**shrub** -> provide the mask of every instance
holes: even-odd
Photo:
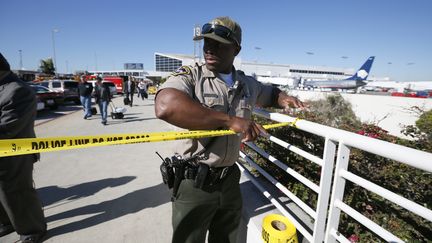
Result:
[[[428,152],[432,152],[432,110],[426,111],[418,107],[412,107],[411,110],[415,112],[419,113],[419,118],[414,125],[409,125],[404,127],[402,131],[403,134],[411,138],[411,140],[400,140],[399,143],[403,145],[421,150]]]
[[[384,130],[373,124],[363,124],[355,116],[350,104],[339,95],[329,96],[324,100],[309,102],[309,111],[297,112],[294,116],[325,125],[357,133],[366,136],[407,146],[426,151],[431,151],[432,115],[431,111],[423,113],[415,126],[407,127],[405,132],[416,139],[412,140],[405,140],[390,135]],[[416,202],[428,208],[432,208],[432,175],[423,171],[411,167],[367,152],[352,148],[350,156],[349,171],[375,183],[408,199]],[[405,241],[432,241],[432,223],[384,199],[379,196],[351,183],[347,183],[343,201],[373,221],[385,228]],[[298,155],[290,152],[267,140],[259,139],[256,144],[272,155],[315,183],[319,184],[321,167]],[[323,156],[324,138],[290,127],[284,127],[271,131],[272,135],[319,157]],[[307,204],[316,209],[317,195],[307,187],[272,164],[255,154],[253,159]],[[342,213],[338,230],[349,239],[356,239],[362,242],[378,242],[382,240],[346,215]],[[262,119],[256,118],[259,123],[266,123]]]

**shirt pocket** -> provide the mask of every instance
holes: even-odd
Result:
[[[252,101],[250,98],[244,97],[241,99],[240,100],[238,106],[236,110],[236,115],[240,117],[249,119],[251,117],[252,111]]]
[[[217,111],[226,112],[225,104],[223,99],[224,98],[220,96],[215,94],[204,94],[204,100],[205,106]]]

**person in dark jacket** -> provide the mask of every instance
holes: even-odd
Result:
[[[130,105],[132,108],[133,104],[133,94],[134,96],[136,86],[132,76],[128,76],[127,81],[126,80],[123,84],[123,92],[125,99],[125,105]],[[129,101],[126,101],[127,100]]]
[[[47,230],[47,226],[42,208],[41,202],[33,185],[33,163],[39,160],[39,154],[28,154],[5,157],[0,157],[0,237],[4,236],[14,231],[20,235],[21,242],[31,243],[41,241]],[[34,124],[36,113],[36,99],[35,94],[31,87],[21,80],[14,74],[10,71],[10,67],[8,63],[0,52],[0,139],[35,138]]]
[[[107,110],[108,104],[111,100],[111,96],[109,88],[106,84],[102,83],[102,78],[97,76],[97,80],[95,88],[95,96],[96,102],[99,106],[99,108],[101,115],[102,120],[102,124],[105,125],[107,124]]]
[[[85,75],[82,75],[80,79],[80,82],[78,86],[81,104],[83,105],[84,111],[84,119],[86,119],[92,116],[91,109],[91,96],[93,89],[93,88],[92,84],[87,82],[87,79]]]

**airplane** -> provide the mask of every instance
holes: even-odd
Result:
[[[368,76],[375,57],[376,56],[370,56],[366,61],[354,75],[346,79],[338,80],[322,80],[300,81],[304,88],[311,88],[332,89],[355,89],[359,87],[367,84],[365,81]]]

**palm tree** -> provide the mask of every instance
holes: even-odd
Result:
[[[54,75],[55,73],[55,69],[52,58],[48,58],[44,60],[41,60],[40,63],[40,68],[43,73],[48,74]]]

